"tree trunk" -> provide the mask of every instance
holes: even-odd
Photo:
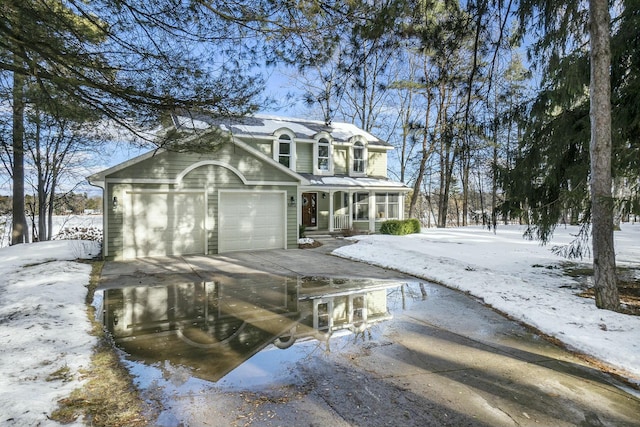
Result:
[[[491,208],[491,224],[493,227],[494,233],[496,232],[497,220],[497,190],[498,184],[497,180],[498,156],[498,145],[497,126],[495,123],[493,131],[493,145],[492,168],[492,185]],[[506,218],[505,221],[506,224]]]
[[[421,160],[420,161],[418,173],[414,183],[412,196],[410,201],[409,212],[409,217],[414,217],[417,201],[420,195],[420,191],[426,168],[426,165],[433,151],[433,141],[428,145],[429,137],[429,119],[431,107],[431,96],[427,94],[427,104],[425,114],[425,123],[422,144]]]
[[[440,167],[440,184],[438,228],[446,228],[447,224],[451,186],[453,179],[453,171],[456,160],[456,154],[457,150],[453,147],[454,143],[450,140],[451,136],[446,134],[446,132],[442,134],[447,141],[443,143],[444,147],[442,151]]]
[[[467,226],[468,224],[467,220],[468,216],[469,204],[469,194],[470,166],[471,162],[470,157],[471,157],[470,148],[468,140],[469,136],[465,135],[465,141],[463,144],[461,152],[461,161],[460,161],[462,168],[462,226]]]
[[[53,173],[52,182],[51,186],[50,191],[47,198],[47,240],[52,240],[53,236],[52,237],[53,224],[54,206],[55,194],[57,190],[57,184],[58,180],[57,173]]]
[[[46,215],[46,199],[47,199],[45,170],[47,167],[47,161],[43,161],[42,157],[41,134],[41,129],[40,120],[38,119],[35,124],[35,130],[33,143],[35,148],[32,152],[32,154],[37,172],[37,194],[38,230],[39,241],[49,240],[47,238]]]
[[[446,219],[448,211],[448,196],[449,186],[447,161],[448,159],[448,150],[445,150],[444,141],[441,145],[440,166],[439,195],[438,193],[438,217],[437,228],[446,228]]]
[[[46,194],[44,190],[44,185],[39,181],[37,192],[37,198],[38,204],[37,208],[38,216],[38,231],[39,241],[49,240],[47,237],[47,221],[46,223],[47,214],[46,216],[47,211]]]
[[[12,96],[13,100],[12,115],[12,133],[13,155],[12,171],[13,185],[12,226],[11,245],[29,242],[28,224],[25,213],[24,174],[24,112],[25,108],[24,101],[24,79],[20,74],[13,72],[13,85]]]
[[[612,142],[611,129],[610,38],[610,19],[607,0],[589,0],[590,18],[590,42],[591,46],[590,59],[591,66],[590,89],[590,118],[591,126],[590,157],[591,161],[590,180],[592,211],[592,231],[594,279],[596,306],[603,309],[619,310],[619,297],[617,287],[613,231],[613,211],[611,161]]]
[[[478,178],[478,191],[479,195],[480,213],[481,218],[483,227],[487,225],[487,216],[485,215],[484,194],[483,195],[482,177],[481,170],[479,169],[477,170]],[[477,215],[476,217],[476,225],[478,224]]]

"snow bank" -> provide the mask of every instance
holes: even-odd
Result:
[[[451,229],[426,229],[421,234],[405,236],[374,235],[357,237],[358,244],[341,247],[334,251],[335,255],[366,262],[399,271],[470,293],[487,304],[559,340],[574,350],[593,357],[623,372],[632,380],[640,383],[640,317],[597,309],[593,300],[577,296],[578,283],[563,275],[562,264],[568,262],[550,252],[552,245],[569,243],[578,230],[574,227],[558,228],[550,245],[541,246],[538,242],[522,239],[523,229],[519,227],[499,227],[496,234],[480,227],[471,227]],[[615,235],[618,264],[640,267],[640,225],[627,225]],[[585,259],[581,262],[589,267],[591,260]]]
[[[57,401],[69,395],[71,391],[81,385],[81,369],[89,367],[92,349],[96,342],[95,338],[89,334],[91,326],[86,314],[85,300],[91,269],[90,264],[77,263],[73,260],[92,258],[100,252],[99,243],[83,241],[51,241],[0,248],[0,340],[2,344],[0,355],[0,424],[17,426],[34,425],[58,425],[46,417],[57,408]]]

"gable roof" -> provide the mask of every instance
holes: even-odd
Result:
[[[158,148],[145,153],[104,170],[86,177],[90,184],[101,188],[105,188],[105,180],[107,176],[115,173],[126,168],[144,161],[168,150],[164,148]],[[308,184],[305,178],[261,152],[257,150],[235,137],[229,142],[240,148],[257,158],[262,160],[270,164],[298,181],[302,184]]]
[[[177,129],[188,130],[203,130],[215,126],[222,130],[237,136],[245,135],[255,137],[272,137],[277,130],[285,128],[291,130],[297,138],[306,139],[312,139],[321,132],[326,132],[337,142],[349,142],[354,136],[359,136],[365,139],[369,145],[389,148],[393,147],[386,142],[350,123],[334,122],[328,125],[321,121],[265,115],[256,115],[240,117],[215,117],[204,113],[190,112],[173,115],[173,122]]]

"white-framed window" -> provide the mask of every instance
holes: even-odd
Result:
[[[359,174],[364,174],[366,171],[366,146],[360,141],[358,141],[353,144],[353,160],[352,169],[354,173]]]
[[[292,151],[292,142],[290,137],[286,134],[281,134],[278,139],[278,162],[283,165],[290,168],[291,167]]]
[[[399,219],[399,206],[400,206],[398,193],[375,193],[376,205],[376,219],[380,220],[393,219]]]
[[[317,144],[317,167],[318,171],[323,172],[330,172],[330,145],[329,141],[325,138],[320,138]]]
[[[353,193],[353,220],[369,220],[369,193]]]

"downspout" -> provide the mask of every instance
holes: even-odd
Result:
[[[103,260],[108,252],[108,243],[107,235],[108,230],[107,223],[108,225],[107,216],[109,205],[106,195],[105,182],[104,180],[96,181],[92,181],[88,176],[87,180],[90,185],[102,189],[103,208],[102,212],[103,222],[103,228],[102,251]]]

